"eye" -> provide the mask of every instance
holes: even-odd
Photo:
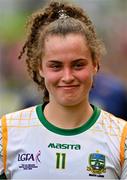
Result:
[[[75,70],[79,70],[83,69],[86,64],[83,62],[76,62],[73,66]]]
[[[54,71],[58,71],[61,70],[62,66],[62,64],[60,63],[55,62],[51,63],[47,66]]]

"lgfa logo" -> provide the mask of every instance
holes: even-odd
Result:
[[[26,153],[18,154],[18,161],[36,161],[36,163],[41,162],[39,156],[40,158],[41,153],[40,149],[35,155],[32,153]]]
[[[30,160],[34,161],[34,155],[29,153],[25,154],[26,153],[22,154],[18,154],[18,161],[30,161]]]

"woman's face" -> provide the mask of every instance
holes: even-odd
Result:
[[[83,102],[87,102],[88,100],[89,92],[91,88],[93,81],[93,76],[96,74],[97,70],[97,64],[92,62],[91,54],[89,49],[87,45],[87,42],[83,36],[79,34],[73,34],[73,33],[65,36],[51,35],[48,36],[45,40],[44,52],[45,52],[42,60],[42,64],[39,70],[40,74],[44,79],[45,81],[45,85],[49,93],[49,101],[53,103],[56,103],[63,106],[72,106],[77,105]]]

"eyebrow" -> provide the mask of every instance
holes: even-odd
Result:
[[[46,63],[50,64],[48,63],[55,63],[59,64],[63,63],[59,60],[50,60]]]
[[[83,61],[88,59],[81,58],[79,59],[77,59],[72,62],[74,62]]]
[[[79,62],[77,61],[82,61],[86,60],[87,62],[87,59],[81,58],[80,59],[72,60],[72,63]],[[50,60],[47,62],[51,63],[49,62],[54,63],[62,63],[61,60]]]

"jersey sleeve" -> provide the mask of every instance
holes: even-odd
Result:
[[[124,147],[124,161],[122,169],[121,178],[119,179],[127,179],[127,133],[126,136]]]
[[[4,171],[3,158],[3,153],[2,140],[2,120],[0,118],[0,175],[2,175]]]

